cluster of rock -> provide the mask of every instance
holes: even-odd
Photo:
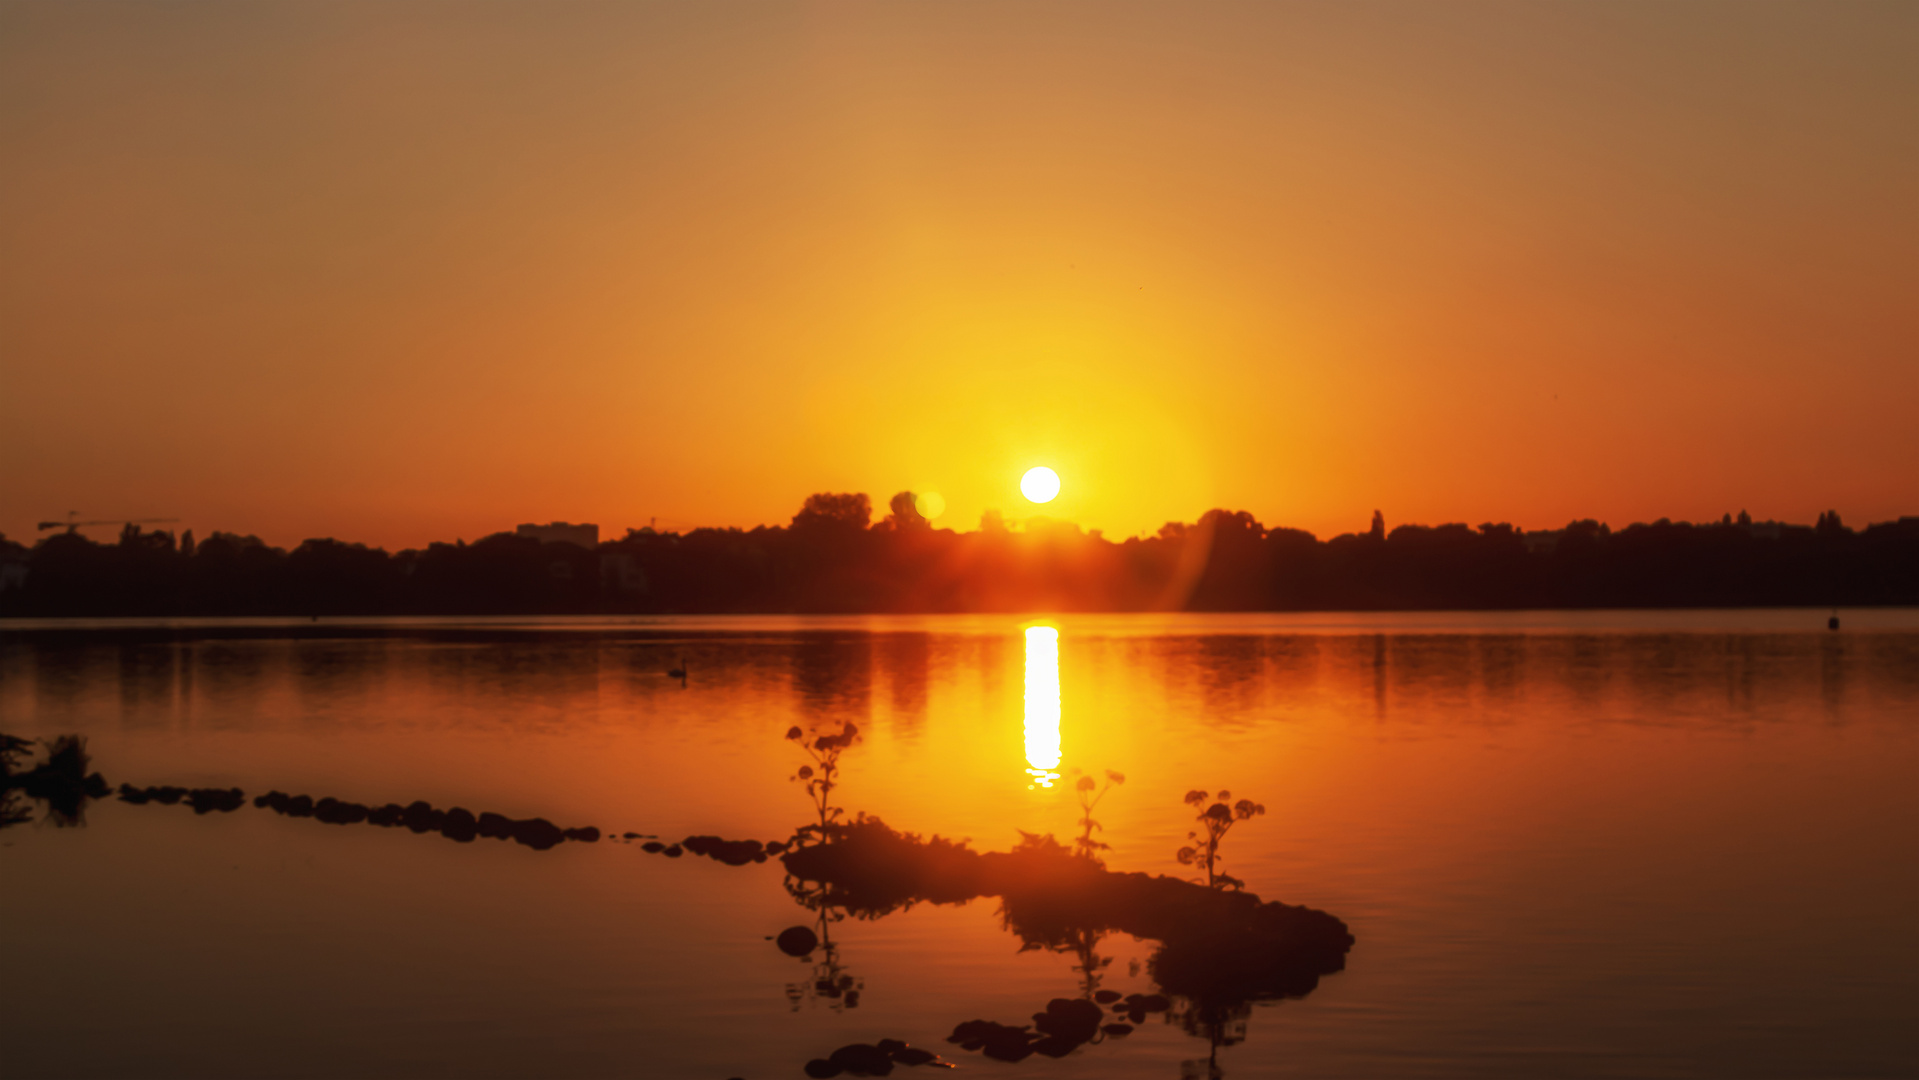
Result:
[[[806,1075],[817,1080],[827,1080],[844,1074],[859,1077],[889,1075],[896,1065],[923,1066],[950,1068],[955,1067],[936,1054],[895,1039],[883,1039],[874,1044],[852,1044],[841,1047],[825,1058],[809,1060],[802,1068]]]
[[[1165,992],[1209,1003],[1306,994],[1322,976],[1341,970],[1354,939],[1343,922],[1327,912],[1263,900],[1249,892],[1220,890],[1173,878],[1110,871],[1045,837],[1030,837],[1013,851],[978,853],[960,843],[897,832],[876,819],[865,818],[832,829],[826,843],[798,848],[783,856],[784,867],[797,879],[827,886],[826,901],[859,914],[880,914],[919,900],[951,904],[984,895],[1002,896],[1009,927],[1028,941],[1053,942],[1078,931],[1117,931],[1162,942],[1149,964],[1154,979]]]
[[[1171,1000],[1164,995],[1159,994],[1143,995],[1135,993],[1122,997],[1115,992],[1102,990],[1095,994],[1095,1001],[1111,1006],[1114,1013],[1123,1015],[1134,1025],[1142,1024],[1148,1014],[1164,1012],[1171,1008]],[[1127,1026],[1123,1025],[1109,1025],[1107,1029],[1110,1034],[1126,1034],[1112,1030],[1113,1026]]]
[[[152,802],[173,806],[184,801],[197,815],[213,812],[232,812],[245,804],[245,794],[240,788],[186,788],[174,786],[152,786],[141,788],[124,782],[118,789],[118,800],[132,804],[143,805]]]
[[[1016,1062],[1035,1054],[1058,1058],[1103,1036],[1118,1037],[1130,1034],[1147,1013],[1167,1010],[1171,1003],[1162,995],[1131,995],[1124,1000],[1114,991],[1099,991],[1096,1000],[1057,998],[1050,1000],[1044,1011],[1033,1014],[1031,1025],[1012,1026],[985,1020],[968,1020],[957,1025],[947,1041],[1000,1061]],[[1134,1023],[1108,1022],[1102,1004],[1113,1004],[1116,1012],[1127,1014]]]
[[[709,858],[733,866],[741,866],[750,863],[764,863],[771,856],[777,856],[786,850],[787,846],[783,841],[726,840],[716,836],[700,835],[689,837],[678,843],[669,845],[656,840],[641,844],[642,850],[652,854],[662,854],[670,858],[679,858],[688,853]]]
[[[362,823],[382,827],[404,827],[417,834],[435,832],[463,844],[479,838],[508,839],[537,850],[546,850],[566,841],[594,843],[600,839],[600,829],[591,826],[564,829],[543,818],[517,820],[492,812],[476,815],[460,806],[442,811],[421,800],[405,806],[393,803],[377,807],[325,797],[318,800],[306,795],[291,795],[276,790],[255,798],[253,804],[293,818],[311,818],[329,824],[346,825]]]

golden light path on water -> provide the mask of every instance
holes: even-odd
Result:
[[[1060,731],[1061,703],[1058,658],[1058,629],[1038,624],[1025,629],[1025,704],[1024,727],[1027,771],[1036,786],[1049,788],[1061,775],[1057,772],[1062,760]]]

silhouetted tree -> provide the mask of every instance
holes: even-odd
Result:
[[[1153,535],[1114,540],[1039,516],[1013,527],[991,511],[971,534],[933,528],[917,513],[911,492],[900,492],[876,527],[865,495],[826,492],[808,497],[790,525],[669,532],[641,528],[594,551],[507,534],[392,553],[332,539],[310,539],[289,553],[249,536],[217,531],[197,544],[130,526],[108,544],[62,530],[28,548],[0,540],[0,616],[467,614],[1220,610],[1381,610],[1716,606],[1919,605],[1919,518],[1853,529],[1829,510],[1812,526],[1753,523],[1747,514],[1697,525],[1665,520],[1615,530],[1588,518],[1547,533],[1525,532],[1506,523],[1403,525],[1320,541],[1302,531],[1267,527],[1247,512],[1211,509],[1195,523],[1169,522]]]
[[[792,519],[791,528],[798,532],[822,529],[844,532],[863,530],[867,527],[871,517],[871,502],[866,494],[821,493],[807,496],[801,509]]]

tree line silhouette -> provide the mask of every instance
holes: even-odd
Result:
[[[1194,523],[1168,523],[1154,535],[1115,541],[1070,523],[1034,518],[1015,530],[990,512],[972,533],[935,528],[915,511],[912,493],[901,492],[877,523],[865,494],[813,494],[787,525],[666,532],[641,528],[591,549],[506,533],[396,553],[332,539],[310,539],[288,552],[251,537],[218,532],[203,541],[128,524],[116,542],[100,544],[74,531],[53,534],[30,548],[0,537],[0,616],[619,614],[623,613],[805,613],[1184,610],[1241,611],[1919,605],[1919,517],[1850,529],[1831,511],[1812,526],[1751,523],[1743,514],[1706,525],[1662,520],[1615,530],[1589,519],[1549,532],[1525,532],[1505,523],[1383,526],[1322,541],[1302,530],[1267,527],[1244,511],[1211,510]]]

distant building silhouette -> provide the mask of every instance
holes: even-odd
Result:
[[[565,522],[553,522],[543,525],[521,524],[516,527],[516,535],[537,540],[543,543],[569,543],[590,551],[599,544],[599,527],[595,524],[573,524]]]
[[[1386,537],[1386,527],[1383,515],[1379,510],[1375,510],[1368,535],[1371,539],[1383,541]]]

